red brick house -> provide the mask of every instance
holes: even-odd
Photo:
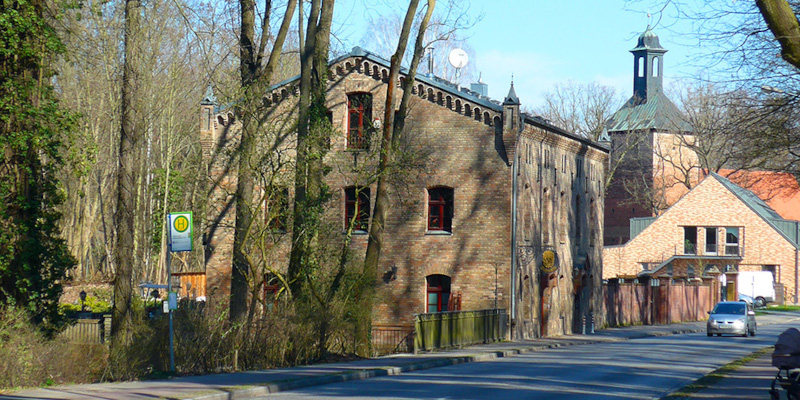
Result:
[[[603,258],[603,279],[631,279],[665,276],[676,279],[702,279],[724,274],[728,281],[735,281],[737,271],[772,271],[776,282],[784,285],[786,302],[796,302],[800,253],[800,222],[784,219],[752,192],[737,185],[719,174],[712,173],[658,217],[636,218],[630,221],[630,241],[623,245],[605,247]]]
[[[452,310],[506,309],[511,317],[514,338],[526,338],[577,331],[583,316],[600,307],[603,189],[608,153],[603,146],[559,129],[540,118],[522,114],[513,83],[503,103],[487,98],[482,84],[474,84],[472,91],[433,76],[417,75],[407,127],[412,131],[409,147],[425,153],[418,169],[402,186],[392,186],[393,205],[388,214],[385,245],[377,280],[379,301],[372,315],[376,324],[411,325],[414,314]],[[332,172],[325,176],[335,195],[326,213],[326,221],[337,229],[330,237],[343,237],[346,222],[356,217],[357,227],[351,247],[359,257],[363,257],[376,185],[359,175],[377,146],[368,133],[381,123],[390,62],[356,47],[350,53],[331,61],[328,95],[329,119],[336,132],[325,160]],[[209,206],[203,225],[208,297],[224,301],[230,290],[231,261],[236,173],[229,161],[237,142],[238,123],[232,111],[218,109],[210,93],[201,106],[201,139],[210,173]],[[286,131],[296,106],[299,80],[295,78],[274,86],[265,100],[270,117],[265,119],[266,130]],[[276,242],[276,260],[286,253],[290,232]],[[291,139],[285,146],[291,155]]]

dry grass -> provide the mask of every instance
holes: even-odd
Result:
[[[47,339],[32,326],[24,312],[10,307],[1,307],[0,312],[0,392],[19,387],[31,387],[57,384],[94,382],[100,379],[105,369],[108,355],[107,347],[99,344],[74,344],[61,339]]]

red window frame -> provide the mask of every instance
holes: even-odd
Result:
[[[449,188],[440,187],[434,188],[428,190],[428,231],[439,231],[452,232],[453,202],[453,189]]]
[[[370,207],[370,195],[369,188],[358,188],[358,198],[356,199],[357,187],[349,187],[345,189],[345,230],[348,229],[350,222],[355,214],[357,217],[354,226],[354,230],[366,232],[368,230]]]
[[[450,277],[443,275],[431,275],[426,278],[427,285],[426,298],[426,313],[449,311],[450,291]]]
[[[369,144],[369,128],[371,127],[372,101],[372,96],[368,93],[353,93],[348,95],[348,132],[347,149],[367,149]]]

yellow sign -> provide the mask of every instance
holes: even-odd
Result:
[[[190,226],[189,221],[187,217],[183,215],[178,215],[174,220],[173,222],[173,226],[176,231],[181,232],[185,232],[189,227]]]
[[[556,253],[552,250],[545,250],[542,255],[542,262],[540,268],[542,272],[546,273],[550,273],[555,272],[558,268],[558,262]]]

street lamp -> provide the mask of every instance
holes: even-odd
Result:
[[[85,311],[85,301],[87,294],[83,289],[79,294],[79,295],[81,302],[81,312]]]

